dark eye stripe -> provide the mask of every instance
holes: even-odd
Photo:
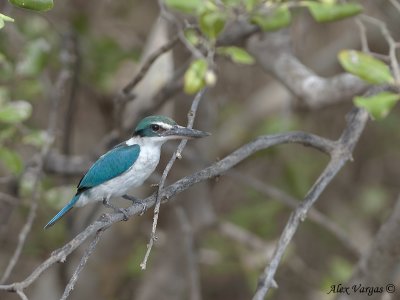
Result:
[[[160,130],[160,126],[156,124],[152,124],[154,125],[151,125],[151,129],[156,132]]]

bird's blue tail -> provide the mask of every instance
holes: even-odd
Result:
[[[46,229],[52,226],[57,221],[67,213],[75,204],[78,200],[80,196],[81,195],[75,195],[70,202],[55,215],[45,226],[44,229]]]

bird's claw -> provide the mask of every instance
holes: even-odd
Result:
[[[139,201],[135,201],[134,204],[141,205],[142,207],[142,211],[141,209],[140,216],[141,216],[146,212],[147,208],[146,204],[141,200],[137,200]]]
[[[142,207],[142,211],[141,209],[140,216],[142,216],[144,214],[147,209],[147,207],[145,203],[143,203],[143,200],[141,200],[133,196],[127,195],[123,195],[122,197],[127,200],[128,200],[132,202],[132,205],[141,205]]]
[[[103,205],[109,208],[112,208],[115,212],[120,213],[122,213],[124,217],[123,220],[126,221],[130,218],[129,217],[127,209],[123,208],[119,208],[113,205],[109,202],[107,198],[104,198],[103,201]]]
[[[118,211],[118,212],[122,213],[124,217],[123,216],[123,221],[128,221],[129,217],[127,209],[123,208],[119,208]]]

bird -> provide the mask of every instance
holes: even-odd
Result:
[[[210,133],[185,127],[179,125],[172,119],[168,117],[160,115],[144,117],[137,125],[131,138],[117,145],[109,151],[104,154],[93,164],[80,180],[77,186],[77,190],[75,196],[43,227],[46,229],[50,227],[74,207],[82,207],[89,203],[98,202],[102,201],[105,206],[115,209],[124,214],[124,219],[127,220],[127,216],[123,209],[117,208],[110,204],[109,199],[119,197],[136,202],[136,198],[127,194],[128,190],[142,185],[145,180],[153,173],[160,160],[161,146],[166,142],[170,140],[200,138],[205,137],[210,135]]]

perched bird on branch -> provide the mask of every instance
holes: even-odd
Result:
[[[132,137],[126,141],[119,144],[99,158],[91,167],[81,179],[77,187],[77,191],[75,195],[68,204],[49,221],[44,228],[48,228],[75,206],[80,207],[93,202],[102,201],[105,206],[113,208],[124,214],[126,220],[127,219],[126,212],[122,209],[116,208],[109,203],[110,198],[119,197],[135,202],[137,199],[126,194],[129,189],[142,185],[145,180],[152,174],[159,162],[161,147],[166,141],[176,139],[201,138],[209,135],[209,133],[184,127],[179,125],[172,119],[164,116],[150,116],[141,120],[136,127]]]

